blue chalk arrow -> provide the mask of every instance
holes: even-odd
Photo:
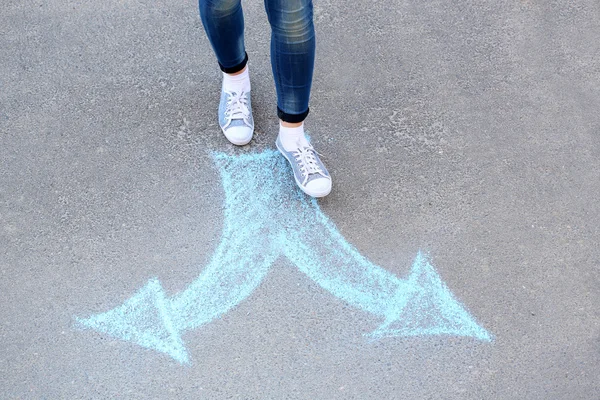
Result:
[[[415,259],[408,278],[401,279],[369,261],[347,242],[313,199],[308,198],[294,185],[284,158],[274,151],[265,151],[258,154],[231,156],[219,153],[213,155],[220,172],[225,194],[224,223],[222,239],[209,263],[187,289],[171,297],[167,296],[157,278],[152,279],[131,298],[115,309],[86,318],[76,318],[79,327],[92,329],[166,353],[181,363],[190,361],[181,337],[185,331],[194,329],[224,314],[248,297],[261,282],[274,262],[281,256],[285,256],[300,270],[330,293],[356,307],[379,317],[384,321],[370,336],[376,339],[389,336],[452,335],[472,337],[491,342],[491,335],[477,324],[461,304],[455,299],[426,258],[420,252]]]

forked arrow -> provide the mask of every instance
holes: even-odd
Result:
[[[261,282],[274,262],[281,256],[285,256],[301,271],[330,293],[356,307],[379,317],[384,321],[370,336],[377,338],[389,336],[450,335],[473,337],[485,341],[491,341],[491,335],[477,323],[453,296],[425,257],[420,252],[415,259],[409,277],[401,279],[369,261],[347,242],[313,199],[309,199],[294,186],[285,161],[277,152],[268,150],[261,153],[236,156],[217,153],[213,155],[220,172],[225,194],[224,227],[221,241],[207,266],[196,280],[185,290],[169,298],[155,277],[123,304],[107,312],[76,320],[79,327],[92,329],[166,353],[181,363],[189,362],[189,357],[181,337],[185,331],[194,329],[224,314],[248,297]]]

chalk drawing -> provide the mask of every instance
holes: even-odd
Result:
[[[184,332],[197,328],[223,315],[249,296],[261,282],[275,261],[282,255],[324,289],[344,301],[382,319],[381,325],[367,336],[376,339],[391,336],[447,335],[468,336],[484,341],[492,341],[491,335],[479,325],[453,296],[424,255],[419,252],[406,279],[401,279],[366,259],[342,236],[314,199],[309,198],[296,188],[285,160],[274,150],[260,153],[234,156],[214,152],[213,157],[219,169],[225,195],[223,232],[221,241],[208,264],[196,279],[182,292],[168,297],[157,278],[152,279],[125,303],[109,311],[86,318],[75,318],[78,327],[96,330],[167,354],[182,363],[189,363],[189,357],[181,337]]]

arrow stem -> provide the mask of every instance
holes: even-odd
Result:
[[[314,200],[309,202],[304,202],[304,216],[302,229],[286,232],[284,254],[303,272],[325,289],[354,306],[376,315],[386,317],[390,304],[406,303],[410,295],[415,289],[410,282],[398,278],[391,273],[369,261],[344,239],[330,220],[323,214]],[[399,293],[404,297],[398,300]]]
[[[200,276],[183,291],[170,299],[170,309],[174,324],[180,331],[193,329],[210,321],[224,314],[248,297],[261,282],[278,255],[271,252],[261,253],[259,246],[255,246],[250,243],[242,243],[244,238],[237,237],[229,240],[224,239]]]

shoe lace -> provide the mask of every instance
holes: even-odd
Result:
[[[311,145],[307,146],[303,146],[294,151],[293,154],[295,158],[298,163],[300,170],[304,178],[302,183],[305,184],[308,179],[310,174],[320,174],[325,177],[326,176],[317,161],[315,154],[318,154]]]
[[[229,126],[232,120],[237,119],[242,119],[246,125],[250,125],[249,118],[250,114],[250,110],[248,104],[248,93],[243,91],[237,92],[231,92],[227,91],[225,92],[228,96],[225,113],[226,124],[225,127]]]

